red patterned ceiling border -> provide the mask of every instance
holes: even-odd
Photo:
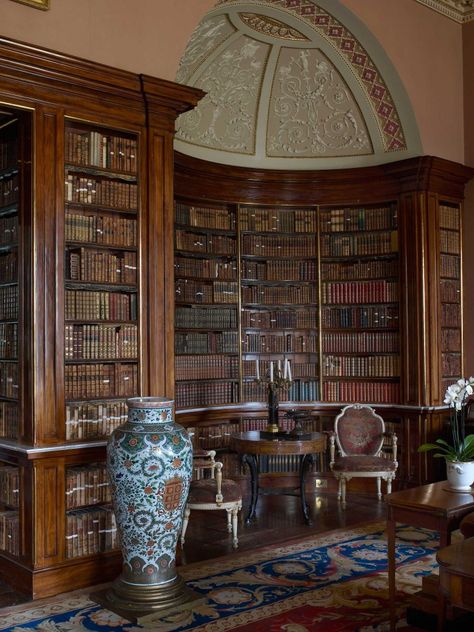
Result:
[[[311,0],[258,0],[253,4],[262,6],[271,5],[293,13],[307,22],[338,50],[340,54],[344,57],[364,87],[371,103],[381,131],[385,151],[400,151],[408,148],[398,112],[388,88],[379,71],[367,52],[354,35],[340,22],[331,14],[320,7]],[[218,0],[216,6],[228,4],[243,4],[246,0]]]

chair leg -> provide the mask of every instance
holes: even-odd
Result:
[[[184,514],[180,540],[181,544],[181,547],[183,547],[185,542],[185,535],[187,528],[189,520],[190,512],[191,512],[190,507],[186,506]]]
[[[341,498],[342,506],[345,507],[346,505],[346,480],[343,476],[343,478],[341,478]]]
[[[386,482],[387,490],[387,494],[390,494],[392,489],[392,479],[390,478],[388,478]]]
[[[341,501],[342,495],[342,478],[339,478],[338,481],[338,487],[337,498],[340,502]]]
[[[226,509],[227,515],[227,529],[230,534],[232,531],[232,525],[231,521],[232,517],[232,509]]]
[[[381,477],[377,477],[377,496],[380,501],[382,499],[381,484]]]
[[[233,541],[232,539],[233,548],[237,548],[238,546],[238,539],[237,535],[238,523],[238,514],[240,507],[236,507],[231,510],[232,518],[232,529]]]

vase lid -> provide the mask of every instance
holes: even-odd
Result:
[[[174,400],[169,398],[157,396],[146,396],[144,397],[135,397],[127,399],[126,402],[129,408],[155,408],[172,407],[174,403]]]

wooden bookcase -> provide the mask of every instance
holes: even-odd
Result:
[[[174,307],[173,288],[165,284],[173,265],[173,136],[176,116],[194,106],[202,95],[201,91],[142,75],[138,75],[0,38],[0,559],[0,573],[20,590],[36,598],[114,578],[122,565],[105,470],[106,436],[127,417],[125,398],[135,395],[174,396],[174,356],[172,343]]]
[[[418,444],[442,434],[448,412],[443,403],[445,387],[462,375],[461,285],[460,280],[461,259],[460,246],[464,184],[473,176],[473,170],[439,158],[424,156],[371,168],[312,172],[269,171],[217,165],[179,154],[175,157],[175,187],[178,204],[205,209],[220,208],[239,215],[236,227],[239,298],[239,375],[242,386],[239,400],[182,402],[178,409],[178,421],[193,428],[197,444],[225,450],[228,432],[264,427],[266,407],[264,394],[255,382],[257,357],[264,361],[283,361],[287,356],[295,366],[307,364],[309,376],[304,379],[315,384],[310,396],[296,389],[281,400],[281,418],[290,409],[311,411],[308,423],[315,430],[328,430],[345,402],[362,401],[373,405],[399,438],[399,468],[396,484],[402,486],[421,484],[442,476],[431,459],[417,453]],[[271,265],[296,265],[298,254],[275,255],[272,247],[284,247],[287,235],[291,242],[302,246],[307,237],[312,240],[312,250],[305,251],[304,262],[312,277],[293,277],[282,267],[272,278]],[[291,339],[305,328],[316,346],[292,357],[279,336]],[[300,311],[307,319],[305,326],[278,327],[278,312],[295,315]],[[300,303],[284,294],[288,287],[309,289],[308,300]],[[203,382],[212,390],[212,377],[193,372],[189,361],[187,378]],[[297,212],[311,218],[300,233],[291,220]],[[326,477],[329,489],[333,483],[324,463],[316,477]],[[273,345],[271,353],[262,350],[268,338]],[[230,459],[228,472],[238,473]],[[288,221],[289,231],[282,230],[283,221]],[[184,254],[177,248],[176,261]],[[264,255],[256,252],[269,247]],[[202,316],[207,306],[200,306]]]

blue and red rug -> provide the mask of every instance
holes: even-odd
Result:
[[[10,613],[0,612],[0,630],[14,632],[30,631],[53,632],[93,631],[100,632],[124,630],[128,632],[155,630],[166,632],[187,630],[217,632],[236,629],[240,632],[368,632],[388,630],[387,549],[383,523],[346,530],[340,530],[282,546],[274,546],[180,568],[180,573],[192,589],[203,594],[207,599],[190,612],[159,619],[141,626],[132,624],[90,601],[85,591],[59,596],[51,600],[12,608]],[[397,587],[399,594],[399,626],[403,628],[403,597],[420,589],[422,576],[432,571],[436,564],[434,559],[437,543],[435,533],[426,530],[402,527],[397,532]]]

